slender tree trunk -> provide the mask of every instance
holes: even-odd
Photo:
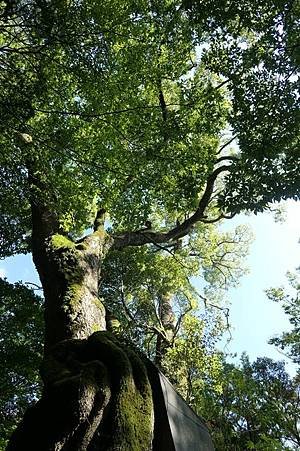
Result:
[[[104,230],[103,222],[98,221],[94,233],[77,243],[58,233],[58,223],[44,207],[35,205],[32,210],[33,224],[33,257],[43,285],[45,300],[45,356],[40,370],[44,386],[42,398],[32,407],[28,409],[22,421],[12,436],[6,450],[71,451],[97,450],[144,451],[152,449],[154,422],[153,395],[146,368],[141,358],[135,353],[123,345],[110,333],[106,331],[104,306],[98,296],[98,287],[101,275],[101,263],[111,244]]]
[[[158,311],[160,321],[163,328],[164,336],[163,334],[157,335],[156,348],[155,362],[159,367],[163,367],[162,366],[163,359],[171,343],[174,336],[175,322],[175,318],[172,307],[172,294],[169,292],[163,292],[159,294],[159,313]]]

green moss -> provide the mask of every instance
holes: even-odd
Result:
[[[99,298],[95,297],[94,297],[92,301],[96,306],[97,307],[101,308],[102,310],[103,306],[103,305]]]
[[[107,234],[103,228],[101,228],[97,230],[94,233],[94,235],[99,237],[100,238],[104,240],[106,238]]]
[[[109,400],[109,408],[101,426],[101,449],[129,451],[147,451],[151,448],[153,425],[153,414],[152,393],[146,369],[139,355],[118,341],[112,334],[103,331],[94,333],[88,340],[66,340],[56,345],[49,356],[44,359],[42,370],[43,378],[46,384],[64,390],[71,390],[73,395],[78,386],[78,393],[83,383],[86,390],[101,390]]]
[[[65,236],[58,234],[52,236],[50,243],[49,250],[52,256],[53,260],[58,266],[60,271],[64,276],[67,282],[71,284],[76,284],[80,283],[83,279],[84,274],[82,253],[77,249],[75,244]]]
[[[73,242],[65,236],[60,234],[56,234],[51,237],[51,243],[50,241],[51,247],[53,247],[55,249],[64,249],[73,248],[75,247],[75,243]]]
[[[148,450],[151,439],[151,435],[153,419],[153,407],[151,386],[149,382],[146,369],[140,357],[132,350],[126,347],[126,353],[131,365],[132,371],[132,382],[126,378],[123,381],[123,386],[120,393],[119,408],[119,413],[120,422],[124,425],[127,448],[123,447],[124,450]]]
[[[119,434],[122,438],[121,449],[125,451],[144,451],[148,450],[152,435],[152,413],[153,409],[151,388],[149,383],[143,387],[143,392],[139,391],[131,378],[123,378],[119,394],[117,398],[116,413],[116,425],[120,432]]]
[[[94,323],[92,326],[92,327],[93,332],[97,332],[101,329],[100,328],[98,323]]]
[[[83,287],[79,284],[75,283],[69,286],[66,293],[65,298],[66,301],[75,311],[78,306],[79,305],[82,298],[83,291]]]
[[[152,438],[153,422],[153,407],[151,387],[147,375],[147,371],[140,357],[134,352],[122,344],[110,333],[101,331],[94,334],[88,339],[90,343],[108,369],[112,384],[112,393],[114,397],[114,401],[109,420],[111,431],[108,435],[113,442],[108,445],[108,449],[122,449],[122,451],[144,451],[149,450]]]
[[[62,307],[66,313],[74,313],[78,308],[81,301],[84,289],[82,282],[84,278],[84,264],[83,253],[77,249],[76,244],[66,237],[60,234],[56,234],[51,237],[49,245],[49,253],[54,263],[56,264],[60,274],[62,275],[64,282],[63,288],[64,292],[63,306]]]

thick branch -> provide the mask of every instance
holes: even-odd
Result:
[[[43,261],[46,257],[45,254],[46,250],[45,246],[48,238],[59,231],[59,222],[54,212],[47,206],[47,202],[42,197],[43,194],[49,190],[45,181],[41,179],[33,161],[28,160],[26,163],[28,174],[28,190],[30,198],[32,222],[32,253],[34,262],[39,272],[42,281],[43,283],[43,278],[40,272],[43,266]]]
[[[187,219],[181,224],[166,232],[143,231],[127,232],[123,234],[114,236],[114,242],[113,247],[116,249],[121,249],[128,246],[139,246],[151,243],[157,244],[164,243],[174,240],[176,240],[188,234],[196,223],[203,220],[205,210],[209,204],[213,191],[215,182],[218,176],[223,172],[231,170],[229,165],[223,165],[214,170],[210,176],[208,177],[205,190],[201,198],[197,209],[192,216]]]
[[[216,164],[221,162],[224,161],[237,161],[238,159],[238,157],[233,155],[226,155],[228,156],[223,156],[219,158],[216,160]]]
[[[94,231],[95,232],[96,232],[103,229],[104,225],[105,217],[105,213],[106,213],[104,209],[99,209],[97,212],[93,227]]]
[[[29,282],[24,282],[24,283],[27,287],[28,285],[34,287],[34,288],[31,289],[35,291],[38,290],[43,290],[42,286],[35,284],[37,283]]]

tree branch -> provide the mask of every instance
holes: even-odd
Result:
[[[217,153],[218,154],[220,154],[224,148],[225,148],[234,141],[237,137],[237,135],[234,136],[228,141],[223,145],[221,147]]]
[[[159,244],[179,239],[188,234],[196,223],[203,220],[205,209],[207,208],[213,192],[215,182],[218,176],[223,172],[231,170],[229,165],[222,165],[214,170],[209,176],[206,183],[206,187],[200,201],[197,209],[192,216],[188,218],[181,224],[166,232],[142,231],[131,231],[118,235],[113,236],[114,241],[113,248],[119,250],[128,246],[139,246],[151,243],[158,245]]]
[[[218,216],[218,217],[210,219],[209,218],[205,218],[201,219],[201,222],[206,223],[215,223],[221,220],[222,219],[231,219],[237,214],[235,213],[234,213],[227,215],[223,213]]]
[[[24,284],[28,286],[29,285],[34,287],[35,288],[31,288],[35,291],[39,290],[43,290],[42,286],[39,286],[38,284],[31,282],[24,282]]]
[[[94,221],[94,225],[93,226],[94,232],[101,230],[104,226],[105,216],[106,211],[103,209],[99,209],[97,212],[96,217]]]
[[[223,156],[217,159],[215,163],[215,164],[220,163],[220,162],[229,160],[230,161],[237,161],[238,159],[238,157],[233,155],[229,155],[227,156]]]
[[[166,342],[169,343],[169,341],[166,336],[165,330],[155,310],[155,314],[156,318],[160,324],[161,329],[158,327],[154,325],[149,325],[142,322],[136,319],[136,318],[132,313],[126,304],[125,297],[123,281],[123,278],[121,281],[121,291],[120,289],[121,296],[121,300],[122,306],[125,312],[125,313],[131,321],[137,325],[137,326],[147,330],[153,332],[154,335],[159,336]]]
[[[172,340],[172,346],[178,333],[180,329],[181,325],[182,322],[186,314],[187,315],[193,308],[191,302],[187,295],[182,291],[182,293],[188,301],[189,305],[185,310],[185,311],[180,314],[176,323]],[[190,283],[188,279],[187,277],[188,282]]]
[[[229,332],[230,331],[229,316],[230,311],[228,307],[222,307],[212,303],[207,300],[207,298],[202,295],[193,287],[193,289],[196,294],[204,303],[205,308],[210,307],[217,309],[223,312],[226,320],[226,328]]]
[[[160,86],[159,96],[159,100],[162,112],[162,116],[164,121],[168,120],[167,119],[167,106],[164,97],[163,92],[161,87]]]

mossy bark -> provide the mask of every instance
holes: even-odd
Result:
[[[43,285],[45,300],[45,355],[41,369],[41,374],[44,385],[42,398],[26,412],[23,419],[12,436],[7,451],[23,450],[52,451],[147,451],[152,449],[154,425],[153,393],[143,361],[137,354],[119,342],[111,333],[106,331],[105,309],[97,294],[100,281],[102,259],[112,243],[104,232],[103,223],[98,221],[96,230],[88,236],[76,243],[65,236],[58,233],[58,226],[42,208],[34,208],[33,213],[33,257]]]
[[[40,401],[27,411],[22,422],[11,438],[7,451],[28,449],[33,450],[96,451],[147,451],[152,449],[154,420],[153,413],[152,393],[146,369],[142,361],[137,355],[118,342],[115,337],[107,331],[93,333],[88,339],[74,339],[62,341],[55,346],[44,360],[41,371],[44,384],[44,392]]]
[[[62,235],[54,234],[47,242],[47,255],[50,266],[51,264],[52,280],[54,275],[56,280],[55,285],[46,283],[44,288],[46,304],[45,314],[46,318],[46,348],[62,340],[72,338],[86,338],[97,330],[105,330],[106,326],[105,319],[105,309],[101,301],[98,297],[98,289],[100,282],[102,262],[107,244],[104,231],[97,231],[77,244]]]

